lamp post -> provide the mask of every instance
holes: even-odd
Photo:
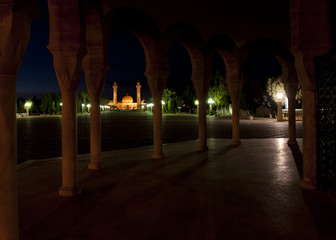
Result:
[[[152,112],[152,109],[154,105],[153,103],[149,103],[148,105],[147,103],[147,110]]]
[[[25,105],[24,106],[26,109],[26,116],[29,116],[29,109],[32,105],[32,102],[30,101],[26,101]]]
[[[199,112],[199,101],[198,100],[194,100],[196,101],[194,102],[197,107],[197,111],[196,113],[198,116]]]
[[[88,111],[90,114],[90,110],[91,104],[87,104]]]
[[[283,94],[282,92],[278,92],[277,94],[278,104],[277,119],[278,122],[283,121],[282,110],[282,102]]]
[[[164,107],[165,103],[162,99],[161,104],[162,102],[162,115],[164,111]]]
[[[209,105],[210,103],[209,114],[210,117],[212,110],[212,105],[214,102],[214,101],[211,97],[208,101]]]

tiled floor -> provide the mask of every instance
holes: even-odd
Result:
[[[316,195],[302,191],[299,185],[300,178],[296,166],[301,161],[293,158],[292,152],[286,143],[286,139],[243,139],[240,146],[232,147],[227,139],[208,139],[209,152],[196,153],[197,141],[191,141],[164,145],[165,160],[151,161],[152,147],[121,150],[103,153],[104,168],[97,171],[87,170],[89,155],[78,156],[78,181],[83,193],[73,198],[65,198],[57,195],[61,177],[61,159],[25,163],[19,166],[19,205],[20,239],[44,239],[166,239],[331,239],[336,230],[331,231],[334,218],[321,214],[314,214],[313,210],[319,207],[304,203],[310,199],[314,201]],[[331,227],[322,229],[317,221],[331,223]]]

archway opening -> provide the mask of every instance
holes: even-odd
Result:
[[[231,99],[226,81],[226,67],[223,58],[217,50],[213,55],[211,63],[212,71],[212,78],[210,82],[210,85],[208,93],[208,98],[207,102],[209,107],[208,111],[210,115],[223,116],[232,114]]]
[[[278,60],[273,55],[266,53],[254,53],[249,55],[245,61],[242,69],[244,81],[240,102],[241,109],[247,110],[251,114],[258,116],[267,117],[275,117],[276,115],[277,104],[267,92],[267,85],[268,79],[273,78],[281,77],[282,73],[282,69],[280,64]]]
[[[170,73],[167,80],[166,92],[170,94],[169,92],[173,92],[171,98],[168,102],[166,106],[164,106],[164,112],[169,113],[195,113],[195,106],[196,95],[191,78],[191,74],[192,68],[190,59],[189,54],[184,46],[177,40],[173,42],[170,48],[168,57],[168,61]],[[163,100],[168,100],[168,96],[163,96]]]
[[[128,95],[136,99],[136,90],[135,86],[139,80],[141,87],[141,94],[144,99],[149,99],[150,95],[146,77],[144,75],[146,64],[145,54],[142,46],[136,36],[129,31],[124,29],[117,29],[112,32],[108,45],[107,56],[108,57],[109,69],[106,75],[106,81],[102,96],[108,99],[112,99],[112,87],[115,81],[118,85],[118,101],[121,101],[123,96]]]

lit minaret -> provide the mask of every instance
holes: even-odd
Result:
[[[137,105],[138,107],[141,103],[141,93],[140,88],[141,90],[141,86],[138,80],[136,87],[137,89]]]
[[[118,84],[117,86],[116,82],[114,82],[113,89],[113,104],[116,105],[117,105],[117,92]]]

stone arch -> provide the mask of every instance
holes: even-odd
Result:
[[[163,54],[167,60],[168,58],[168,53],[170,48],[174,41],[178,41],[184,46],[187,51],[189,55],[192,67],[192,72],[191,76],[196,94],[198,98],[199,104],[199,142],[198,151],[203,151],[207,150],[206,137],[206,106],[205,99],[209,88],[209,84],[211,77],[211,69],[210,64],[206,64],[206,46],[204,41],[201,35],[194,27],[187,23],[176,23],[167,28],[164,34],[161,46],[163,50]]]
[[[108,41],[113,30],[119,28],[124,29],[129,31],[138,39],[142,46],[145,54],[146,64],[145,76],[147,77],[149,87],[153,97],[154,107],[153,135],[154,143],[152,158],[155,159],[160,159],[164,157],[162,149],[162,117],[161,98],[166,84],[166,80],[168,73],[168,60],[164,58],[160,47],[160,43],[162,36],[162,34],[156,25],[146,14],[135,8],[123,7],[112,10],[103,17],[104,27],[104,31],[106,35],[106,42]]]
[[[145,54],[146,60],[146,73],[153,72],[159,63],[163,61],[160,57],[159,49],[158,45],[160,41],[162,34],[157,26],[146,14],[135,8],[125,7],[121,7],[113,10],[104,15],[103,20],[104,26],[104,30],[106,37],[105,41],[107,43],[113,31],[118,28],[124,29],[130,31],[138,39],[142,46]]]
[[[242,81],[241,77],[240,64],[238,56],[238,49],[235,42],[231,38],[226,35],[222,34],[214,37],[209,41],[208,46],[209,51],[208,58],[208,62],[211,62],[213,54],[217,51],[223,59],[226,69],[226,80],[231,98],[232,102],[232,145],[239,145],[240,143],[239,111],[239,100],[241,92],[242,86]]]
[[[298,80],[294,64],[294,57],[291,53],[289,47],[285,44],[277,40],[271,39],[267,39],[263,38],[261,39],[256,39],[249,42],[240,48],[240,58],[243,64],[246,60],[249,55],[253,53],[266,53],[271,55],[276,58],[281,67],[282,73],[282,80],[285,86],[285,91],[287,96],[289,100],[288,119],[289,129],[288,127],[289,137],[288,144],[293,145],[297,144],[296,140],[295,107],[295,97],[298,86]]]
[[[213,56],[216,51],[219,53],[223,60],[226,67],[226,68],[227,74],[226,72],[227,81],[231,78],[236,80],[240,79],[240,65],[238,57],[238,49],[236,44],[229,36],[223,34],[219,35],[218,35],[208,41],[208,56],[210,63]]]
[[[277,40],[264,38],[259,38],[261,39],[256,39],[246,43],[246,44],[241,47],[240,46],[239,53],[240,61],[241,61],[243,65],[249,55],[255,53],[266,53],[271,55],[275,57],[276,58],[283,69],[283,73],[285,77],[288,76],[287,68],[285,62],[293,62],[294,60],[293,56],[290,51],[289,46]]]
[[[0,9],[1,13],[0,24],[0,133],[0,150],[1,154],[0,169],[1,174],[0,189],[0,238],[5,239],[19,239],[18,214],[18,200],[17,177],[17,152],[16,119],[16,80],[18,72],[30,38],[30,27],[33,20],[39,13],[36,1],[31,0],[27,1],[22,0],[18,1],[10,0],[0,2]]]
[[[165,32],[164,32],[162,44],[163,53],[168,60],[168,53],[170,48],[174,41],[178,41],[184,46],[187,51],[189,55],[192,67],[192,78],[195,78],[201,74],[202,75],[205,71],[205,53],[206,55],[205,43],[202,37],[198,31],[192,26],[186,23],[176,23],[167,28]]]

